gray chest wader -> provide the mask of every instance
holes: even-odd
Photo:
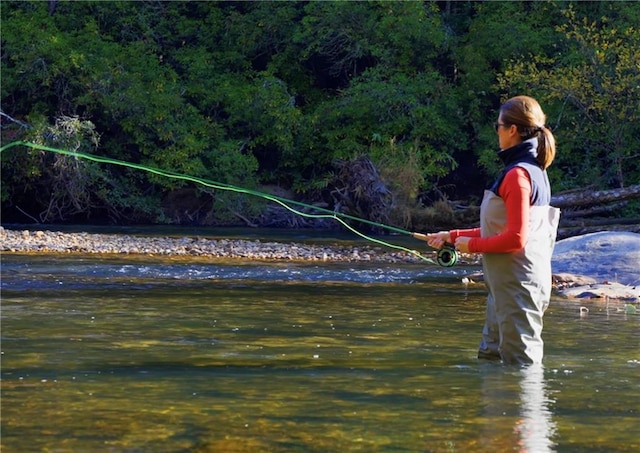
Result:
[[[479,358],[500,359],[505,363],[541,363],[543,355],[543,341],[541,336],[543,324],[543,315],[549,303],[552,283],[551,260],[556,237],[560,213],[559,209],[549,206],[531,206],[527,245],[521,250],[513,253],[483,253],[484,279],[489,292],[487,301],[485,325],[483,329],[483,336],[478,355]],[[505,230],[507,218],[504,200],[490,191],[485,191],[481,207],[481,237],[495,236]]]

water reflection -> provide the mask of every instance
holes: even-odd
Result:
[[[521,389],[520,395],[522,424],[518,430],[524,451],[537,452],[544,452],[555,451],[555,443],[552,439],[556,432],[556,428],[549,405],[553,401],[549,399],[542,365],[532,365],[521,370],[522,378],[520,383]]]
[[[550,405],[553,401],[549,398],[543,365],[533,365],[515,368],[505,367],[496,363],[487,363],[482,370],[485,426],[484,447],[483,451],[518,451],[524,453],[537,453],[554,452],[556,445],[554,438],[556,434],[556,426]]]

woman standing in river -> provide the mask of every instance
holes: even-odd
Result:
[[[498,154],[504,165],[504,169],[489,190],[485,191],[480,213],[480,228],[446,231],[424,235],[429,245],[440,249],[445,242],[453,243],[460,252],[482,253],[484,278],[488,291],[485,324],[477,357],[518,364],[541,363],[543,356],[543,315],[549,303],[551,291],[551,259],[558,226],[559,210],[550,205],[551,191],[546,169],[555,158],[555,140],[553,134],[545,125],[546,117],[537,100],[527,96],[518,96],[510,99],[501,106],[495,129],[498,136],[500,150]]]

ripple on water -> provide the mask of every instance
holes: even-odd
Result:
[[[134,263],[115,263],[111,260],[70,258],[53,260],[37,259],[31,262],[3,260],[3,276],[1,284],[3,290],[24,290],[39,291],[57,289],[88,289],[97,284],[101,286],[107,284],[117,288],[125,284],[144,288],[154,284],[164,284],[166,280],[179,280],[183,282],[205,280],[239,281],[244,280],[272,282],[324,282],[347,283],[418,283],[434,279],[451,278],[454,282],[475,269],[471,268],[442,268],[430,265],[363,265],[355,266],[343,263],[310,264],[306,263],[270,263],[248,262],[240,264],[203,264],[154,262]]]

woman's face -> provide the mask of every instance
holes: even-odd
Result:
[[[503,150],[509,148],[518,144],[522,141],[518,133],[516,125],[506,123],[500,115],[496,124],[496,131],[498,135],[500,149]]]

